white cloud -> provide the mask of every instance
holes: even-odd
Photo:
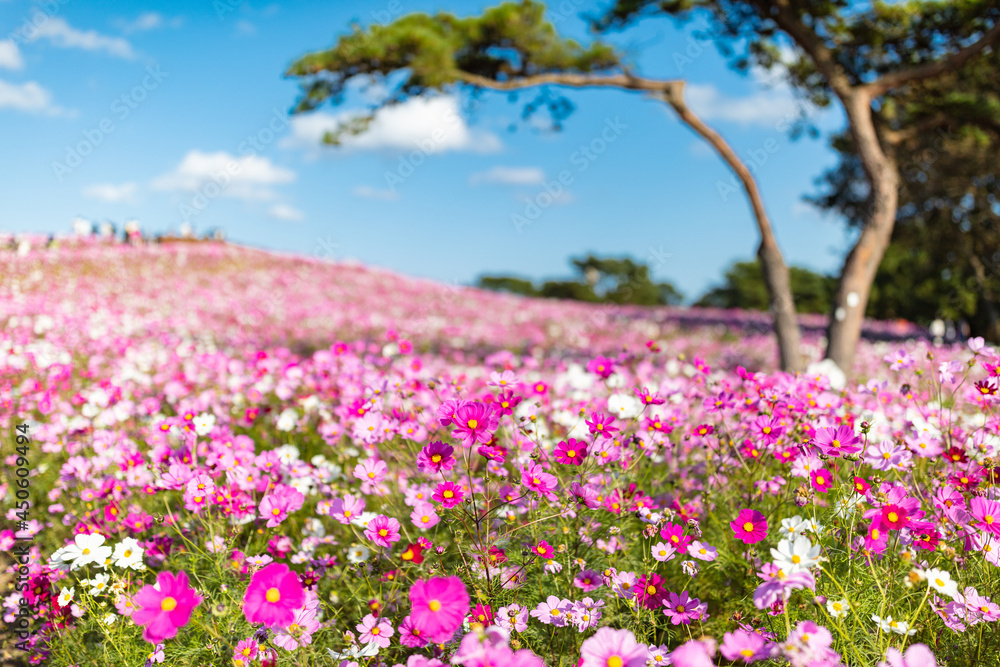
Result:
[[[800,105],[786,87],[778,87],[757,91],[745,97],[735,98],[726,96],[712,84],[688,84],[685,89],[687,102],[693,111],[707,121],[715,120],[730,121],[744,126],[751,125],[775,127],[783,121],[790,121],[798,116]]]
[[[133,182],[128,182],[120,185],[110,184],[95,184],[84,188],[82,193],[85,197],[102,200],[108,202],[129,202],[134,200],[134,196],[137,190],[137,184]]]
[[[361,198],[381,200],[392,201],[397,200],[399,196],[398,192],[388,189],[378,189],[368,186],[357,186],[351,191],[354,195]]]
[[[251,36],[255,35],[257,32],[256,26],[251,22],[245,19],[241,19],[236,22],[235,26],[238,33],[242,35]]]
[[[52,98],[51,93],[36,82],[31,81],[20,84],[15,84],[0,80],[0,109],[7,108],[34,113],[40,113],[53,116],[72,115],[69,111],[52,104]]]
[[[275,165],[267,158],[251,155],[238,158],[223,151],[212,153],[193,150],[187,153],[179,165],[171,172],[163,175],[153,181],[152,188],[159,190],[195,191],[212,181],[220,185],[223,196],[255,200],[271,200],[276,195],[268,186],[292,182],[296,177],[295,171]]]
[[[497,166],[485,172],[478,172],[471,175],[469,180],[470,184],[484,183],[510,185],[541,185],[544,181],[544,171],[536,167],[505,167]]]
[[[152,30],[164,27],[169,27],[176,28],[182,26],[183,20],[179,17],[169,19],[159,12],[151,11],[142,13],[132,21],[119,21],[117,24],[123,32],[127,34]]]
[[[29,41],[36,41],[43,38],[48,40],[56,46],[63,48],[77,48],[90,51],[103,51],[115,56],[132,59],[135,55],[129,42],[122,38],[103,35],[93,30],[82,31],[70,26],[66,20],[60,17],[49,17],[35,27],[29,36]]]
[[[291,221],[301,221],[304,217],[303,212],[296,208],[286,204],[277,204],[268,209],[268,215],[273,218],[280,220]]]
[[[23,68],[23,61],[19,50],[16,44],[13,40],[2,40],[0,43],[0,69],[5,69],[17,70]]]
[[[430,98],[412,98],[400,104],[380,109],[364,134],[356,136],[344,136],[342,148],[358,150],[386,150],[400,152],[419,150],[426,154],[454,151],[495,152],[501,148],[501,141],[495,134],[470,128],[460,114],[458,99],[452,96],[438,96]],[[290,136],[282,141],[284,147],[299,147],[314,150],[319,146],[325,133],[335,130],[339,124],[357,116],[358,112],[347,111],[339,114],[319,112],[293,117]]]

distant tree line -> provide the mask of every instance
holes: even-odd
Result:
[[[925,326],[937,318],[967,322],[972,335],[980,335],[1000,343],[994,319],[988,316],[996,312],[997,304],[984,300],[983,292],[970,288],[964,293],[957,290],[955,277],[961,262],[943,265],[923,256],[932,253],[943,257],[956,252],[961,239],[936,239],[934,244],[925,243],[917,225],[900,225],[873,287],[873,297],[867,307],[867,316],[879,319],[903,318]],[[485,289],[527,296],[604,303],[643,305],[679,305],[684,296],[670,281],[654,281],[647,265],[628,258],[603,258],[590,255],[585,258],[571,260],[575,276],[568,280],[550,280],[539,283],[513,276],[487,275],[479,278],[477,285]],[[764,311],[769,308],[770,299],[759,258],[748,261],[736,261],[725,270],[721,282],[693,301],[695,307],[733,308]],[[797,313],[829,314],[836,293],[837,277],[792,265],[788,270]]]

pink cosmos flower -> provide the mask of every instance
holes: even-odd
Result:
[[[238,642],[234,650],[233,658],[234,662],[241,660],[243,664],[248,665],[255,660],[259,652],[259,643],[252,638],[248,638]]]
[[[716,651],[714,640],[701,641],[697,640],[690,640],[673,651],[670,655],[671,665],[674,667],[714,667],[713,657]]]
[[[769,657],[770,652],[767,641],[759,634],[755,632],[749,632],[741,629],[731,633],[725,633],[723,643],[720,648],[720,652],[725,659],[732,661],[742,660],[746,664]]]
[[[898,446],[892,441],[884,441],[877,444],[870,443],[864,454],[864,461],[873,468],[880,471],[886,471],[900,467],[909,461],[912,457],[912,453],[904,446]]]
[[[969,503],[969,511],[976,520],[979,528],[996,536],[1000,536],[1000,502],[982,497],[976,496]]]
[[[598,571],[587,569],[580,572],[574,577],[573,584],[585,592],[590,592],[603,586],[603,579]]]
[[[267,527],[274,527],[280,524],[290,514],[301,508],[304,504],[305,496],[293,487],[285,485],[278,485],[274,492],[264,497],[261,501],[259,509],[262,518],[267,519]]]
[[[493,432],[499,427],[499,416],[491,405],[475,401],[465,401],[457,408],[453,422],[455,429],[451,432],[452,437],[461,440],[464,447],[470,448],[477,442],[485,444],[491,441]]]
[[[937,663],[933,653],[925,644],[915,644],[906,649],[905,655],[895,648],[889,648],[886,656],[886,660],[878,663],[878,667],[937,667]]]
[[[397,628],[400,634],[399,641],[402,645],[413,648],[417,648],[425,646],[428,641],[423,630],[414,626],[410,616],[406,616],[399,624]]]
[[[636,641],[635,635],[631,631],[624,629],[615,629],[608,627],[602,627],[591,637],[583,642],[581,646],[581,660],[578,667],[644,667],[648,656],[648,650],[647,646]]]
[[[384,515],[378,515],[369,522],[364,532],[366,537],[379,547],[390,548],[393,543],[400,540],[400,523],[394,518],[388,517]]]
[[[754,591],[754,604],[758,609],[763,610],[778,602],[783,603],[788,599],[792,590],[808,588],[815,591],[815,577],[807,570],[787,575],[780,571],[769,577]]]
[[[449,481],[438,484],[432,497],[433,500],[441,503],[446,509],[454,507],[462,502],[464,498],[464,492],[460,486]]]
[[[533,462],[528,462],[525,466],[521,468],[521,481],[524,486],[551,501],[556,500],[556,496],[553,492],[557,485],[558,481],[554,475],[545,472],[541,465]]]
[[[376,485],[382,482],[388,473],[388,465],[383,461],[372,459],[368,459],[357,464],[353,471],[354,476],[358,479],[362,481],[362,493],[372,493]]]
[[[356,625],[356,629],[360,633],[359,640],[362,644],[366,645],[373,642],[382,648],[387,648],[391,642],[390,638],[395,632],[387,619],[375,617],[371,613],[362,618],[362,622]]]
[[[350,494],[346,494],[343,499],[338,498],[334,498],[331,503],[330,514],[334,519],[343,524],[348,524],[364,512],[365,506],[365,502],[362,498],[354,496]]]
[[[612,435],[620,429],[612,425],[616,419],[611,415],[601,414],[595,414],[593,417],[585,422],[588,425],[590,433],[609,439],[615,437]]]
[[[833,480],[833,475],[825,468],[812,471],[810,477],[814,488],[821,493],[827,493],[832,486]]]
[[[243,609],[247,621],[253,624],[260,623],[270,627],[286,627],[294,621],[296,611],[305,605],[305,594],[296,573],[290,570],[286,564],[272,563],[253,574],[244,596]]]
[[[448,640],[461,625],[469,609],[469,598],[465,586],[458,576],[444,578],[438,577],[427,580],[416,580],[408,593],[411,604],[410,616],[415,628],[419,628],[429,641],[439,642]]]
[[[561,599],[551,594],[546,600],[539,603],[536,608],[530,611],[530,615],[538,619],[541,623],[558,627],[562,627],[568,624],[567,612],[572,610],[572,604],[569,600]]]
[[[684,534],[684,526],[668,523],[661,528],[659,536],[678,551],[684,551],[690,545],[692,538]]]
[[[307,605],[303,608],[296,611],[293,621],[285,628],[276,628],[273,642],[277,646],[288,651],[292,651],[302,646],[311,644],[312,636],[319,628],[321,624],[318,618],[318,609]]]
[[[755,510],[746,508],[740,511],[736,519],[730,525],[734,532],[735,538],[741,540],[747,544],[753,544],[762,541],[767,536],[767,521],[763,514]]]
[[[204,600],[189,585],[189,579],[185,572],[181,571],[175,575],[169,572],[160,572],[157,577],[158,590],[152,585],[145,585],[133,598],[138,607],[132,614],[131,619],[139,626],[144,627],[143,638],[148,642],[155,644],[176,636],[178,629],[187,624],[194,608]]]
[[[640,388],[636,387],[633,391],[643,404],[648,405],[661,405],[665,403],[665,398],[660,397],[658,393],[652,393],[646,388]]]
[[[603,379],[607,379],[610,375],[614,373],[614,361],[606,357],[599,356],[588,362],[586,369],[590,372],[594,373]]]
[[[453,454],[454,448],[439,441],[435,441],[430,443],[421,449],[417,457],[417,464],[419,469],[425,472],[434,473],[450,470],[454,467],[456,460]]]
[[[649,609],[655,609],[661,606],[662,602],[668,593],[662,582],[664,581],[660,575],[654,573],[647,576],[640,577],[636,584],[635,591],[637,601]]]
[[[425,502],[420,502],[414,508],[410,515],[411,521],[415,526],[423,530],[431,528],[440,522],[440,518],[436,513],[432,505]]]
[[[546,541],[542,540],[532,547],[531,551],[540,557],[544,559],[552,558],[555,552],[553,548]]]
[[[752,432],[763,446],[769,445],[774,443],[785,433],[785,428],[782,426],[779,418],[774,416],[759,415],[753,423],[751,427]]]
[[[823,454],[835,457],[855,453],[861,450],[861,440],[854,432],[853,428],[846,425],[835,427],[825,427],[817,430],[814,442],[821,450]]]
[[[688,624],[698,617],[698,609],[700,602],[697,598],[691,598],[685,590],[679,595],[671,592],[662,603],[664,607],[663,612],[673,625]]]
[[[573,438],[568,439],[557,444],[553,452],[555,459],[560,463],[566,465],[580,466],[587,455],[587,448],[586,443],[577,440]]]
[[[495,409],[498,417],[513,414],[513,410],[521,403],[522,397],[514,395],[512,390],[507,389],[501,392],[493,403]]]
[[[666,562],[672,559],[676,554],[676,550],[672,545],[662,542],[656,544],[651,546],[651,551],[653,558],[659,562]]]

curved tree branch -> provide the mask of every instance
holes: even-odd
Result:
[[[652,80],[626,74],[608,75],[593,75],[550,73],[499,81],[466,72],[459,72],[455,78],[470,85],[487,89],[506,91],[516,90],[547,84],[578,88],[609,87],[647,92],[661,99],[670,105],[684,124],[711,145],[740,181],[745,191],[761,236],[758,252],[771,298],[771,306],[782,369],[793,372],[803,369],[800,347],[800,332],[791,289],[789,272],[779,248],[757,184],[751,172],[724,138],[700,119],[686,104],[683,97],[685,80]]]

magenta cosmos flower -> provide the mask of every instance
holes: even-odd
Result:
[[[450,470],[454,467],[456,460],[453,455],[454,448],[439,441],[434,441],[422,448],[417,457],[418,468],[423,471],[433,473]]]
[[[461,440],[464,447],[470,448],[477,442],[485,444],[491,441],[493,432],[499,427],[499,416],[492,406],[476,401],[465,401],[456,409],[453,421],[455,428],[451,433],[452,437]]]
[[[297,576],[286,564],[272,563],[254,574],[244,596],[243,610],[248,622],[281,627],[287,626],[294,620],[295,612],[305,605],[305,594]]]
[[[581,661],[578,667],[645,667],[648,656],[648,648],[644,645],[637,642],[633,633],[625,629],[615,629],[608,627],[602,627],[591,637],[583,642],[581,649]]]
[[[844,425],[837,427],[828,427],[817,429],[814,442],[821,450],[823,454],[835,457],[859,452],[862,448],[860,444],[861,440],[854,432],[853,427]]]
[[[972,498],[969,504],[969,508],[972,515],[977,521],[977,524],[981,529],[994,535],[1000,536],[1000,502],[989,500],[979,496]]]
[[[763,514],[755,510],[749,509],[742,509],[735,520],[730,525],[734,532],[736,539],[741,540],[747,544],[753,544],[762,541],[767,536],[767,521]]]
[[[581,465],[588,452],[586,444],[573,438],[569,438],[568,440],[559,442],[556,446],[553,453],[556,460],[560,463],[566,465],[573,465],[577,466]]]
[[[410,617],[414,627],[420,629],[422,635],[433,641],[447,641],[460,626],[469,610],[469,598],[465,586],[458,576],[443,578],[437,577],[426,580],[419,580],[414,583],[409,592],[411,607]]]
[[[400,541],[400,525],[397,519],[381,515],[379,515],[370,521],[364,532],[366,537],[379,547],[390,548],[393,543]]]
[[[185,572],[181,571],[175,575],[169,572],[160,572],[157,577],[158,590],[152,585],[146,585],[133,597],[138,608],[131,615],[132,620],[139,626],[144,627],[143,638],[148,642],[155,644],[175,636],[179,628],[187,624],[194,608],[204,600],[189,586],[189,579]]]
[[[811,480],[814,487],[819,493],[827,493],[831,487],[833,482],[833,476],[831,472],[825,468],[813,471],[810,474]]]
[[[749,663],[769,657],[768,642],[759,634],[755,632],[750,632],[740,629],[733,633],[725,632],[723,643],[720,648],[721,655],[727,660]]]
[[[432,499],[443,504],[446,509],[451,508],[461,503],[464,498],[464,492],[460,486],[449,481],[443,482],[437,486],[432,496]]]

